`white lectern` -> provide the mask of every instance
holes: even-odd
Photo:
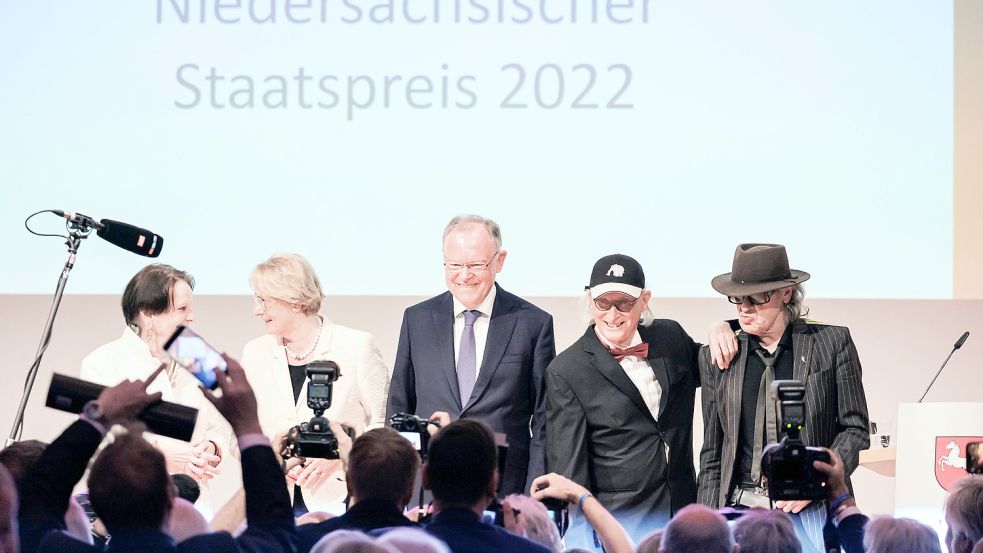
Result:
[[[898,434],[896,464],[895,515],[919,519],[940,531],[940,536],[944,535],[944,503],[953,482],[966,476],[966,443],[983,440],[983,403],[913,403],[899,405],[897,428]]]

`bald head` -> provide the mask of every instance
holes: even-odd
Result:
[[[723,516],[703,505],[695,504],[686,507],[678,512],[665,529],[661,543],[660,553],[683,553],[697,551],[708,553],[735,553],[739,550],[734,544],[730,530]]]
[[[0,465],[0,553],[19,553],[18,507],[18,498],[15,484],[7,469]]]

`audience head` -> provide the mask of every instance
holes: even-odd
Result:
[[[738,519],[733,528],[733,536],[742,553],[802,553],[801,545],[796,535],[792,521],[787,514],[779,510],[757,509],[748,510]]]
[[[128,529],[162,529],[171,506],[173,490],[170,478],[167,472],[164,456],[137,433],[126,433],[116,437],[114,441],[105,447],[92,464],[88,480],[90,502],[94,510],[111,534]]]
[[[429,442],[427,461],[424,468],[424,487],[431,490],[436,504],[443,508],[450,507],[485,508],[494,496],[497,483],[497,452],[492,431],[483,423],[474,420],[466,419],[456,421],[438,431]]]
[[[507,253],[502,247],[501,229],[496,222],[477,215],[463,215],[452,218],[443,231],[443,251],[446,286],[455,298],[469,309],[475,309],[483,302],[494,286],[496,276],[503,268]]]
[[[366,431],[354,441],[348,460],[347,481],[350,495],[356,502],[367,499],[383,500],[403,508],[408,503],[412,495],[415,479],[420,467],[419,454],[410,443],[391,428],[385,427]]]
[[[191,503],[195,503],[200,496],[201,491],[198,483],[190,475],[180,474],[171,474],[171,478],[174,488],[175,496],[184,499]]]
[[[974,544],[983,539],[983,478],[976,476],[969,476],[956,482],[954,488],[945,502],[945,516],[948,529],[946,535],[946,545],[951,553],[967,553],[973,550]]]
[[[37,440],[23,440],[12,444],[0,450],[0,462],[7,470],[16,483],[20,483],[25,475],[40,457],[47,447],[47,443]]]
[[[126,323],[132,328],[146,341],[151,344],[164,343],[173,333],[177,326],[187,324],[194,320],[192,308],[192,290],[194,286],[194,279],[190,274],[165,264],[152,264],[145,267],[132,277],[124,291],[121,303],[123,313]]]
[[[13,479],[5,467],[0,466],[0,553],[19,553],[18,501],[17,489]]]
[[[738,549],[733,541],[730,530],[724,517],[718,513],[703,505],[693,504],[682,508],[672,519],[663,531],[660,553],[685,553],[697,551],[705,553],[736,553]]]
[[[645,536],[637,546],[636,553],[659,553],[663,533],[663,529],[658,529]]]
[[[349,530],[337,530],[327,534],[322,538],[311,548],[310,553],[399,553],[399,550],[383,543],[379,543],[361,532]]]
[[[890,553],[903,551],[907,553],[941,553],[938,535],[934,530],[922,523],[912,519],[884,516],[874,518],[868,522],[865,528],[863,544],[866,553]]]
[[[449,547],[439,539],[418,528],[406,527],[399,527],[388,531],[377,539],[377,543],[388,545],[403,553],[451,553]]]
[[[173,501],[169,516],[167,520],[167,525],[166,532],[171,535],[175,542],[180,542],[191,537],[210,533],[211,529],[207,521],[204,517],[194,506],[190,501],[176,496]]]
[[[547,547],[551,552],[560,553],[563,549],[561,539],[556,525],[550,516],[549,511],[544,504],[537,500],[525,495],[511,494],[505,500],[502,508],[510,508],[517,512],[516,518],[520,520],[524,532],[523,537]]]

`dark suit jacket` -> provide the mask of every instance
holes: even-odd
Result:
[[[696,389],[700,384],[697,369],[698,346],[674,320],[656,320],[651,325],[637,327],[641,339],[649,345],[648,361],[662,389],[658,420],[653,417],[636,386],[599,340],[592,325],[578,341],[557,356],[547,370],[547,468],[583,485],[619,520],[636,541],[649,531],[664,527],[673,513],[696,499],[696,484],[693,458],[692,429]],[[585,543],[580,534],[584,521],[571,521],[570,539],[579,544]]]
[[[296,549],[300,553],[307,553],[325,535],[333,531],[341,529],[357,530],[367,533],[373,530],[404,526],[417,527],[417,523],[411,521],[405,517],[399,508],[390,502],[377,500],[360,500],[344,514],[318,523],[301,525],[297,527],[298,540]]]
[[[424,530],[445,542],[453,553],[549,553],[549,548],[522,537],[510,533],[503,528],[482,522],[476,513],[466,509],[445,509],[435,515],[432,522],[425,526]]]
[[[404,313],[388,401],[387,418],[398,412],[413,413],[421,417],[429,417],[436,411],[446,411],[454,418],[474,418],[487,424],[496,432],[505,433],[509,447],[507,465],[500,484],[501,494],[528,492],[532,479],[544,473],[545,394],[543,377],[547,366],[555,354],[552,318],[549,314],[496,285],[497,292],[490,320],[483,359],[471,398],[462,399],[458,388],[454,348],[454,319],[452,295],[448,292],[408,308]]]
[[[137,551],[141,553],[166,552],[238,552],[245,551],[266,552],[293,551],[296,538],[291,506],[283,475],[270,447],[254,446],[241,451],[248,529],[237,539],[224,532],[194,537],[177,544],[169,536],[158,529],[138,529],[114,534],[106,551],[114,552]],[[77,540],[60,531],[65,528],[63,519],[73,487],[81,478],[88,462],[102,440],[102,436],[91,424],[80,420],[73,424],[49,446],[26,477],[21,490],[21,508],[19,516],[22,553],[46,552],[97,553],[100,549]]]
[[[806,383],[806,417],[801,439],[808,445],[827,447],[836,451],[843,459],[848,477],[859,464],[859,451],[869,446],[868,414],[858,355],[847,328],[813,323],[800,319],[792,322],[793,358],[793,379]],[[711,363],[708,347],[700,351],[700,367],[703,384],[702,405],[705,428],[704,446],[701,452],[698,496],[701,503],[716,508],[724,505],[733,473],[736,456],[744,375],[748,354],[748,335],[742,332],[738,335],[739,353],[729,369],[722,371]],[[813,541],[819,540],[826,514],[824,502],[818,502],[800,513]]]

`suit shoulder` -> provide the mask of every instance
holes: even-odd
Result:
[[[332,323],[332,330],[338,339],[349,341],[373,341],[373,337],[371,333],[364,331]]]
[[[450,294],[448,291],[407,307],[404,312],[407,316],[412,314],[427,313],[439,309],[442,303],[446,302]]]

